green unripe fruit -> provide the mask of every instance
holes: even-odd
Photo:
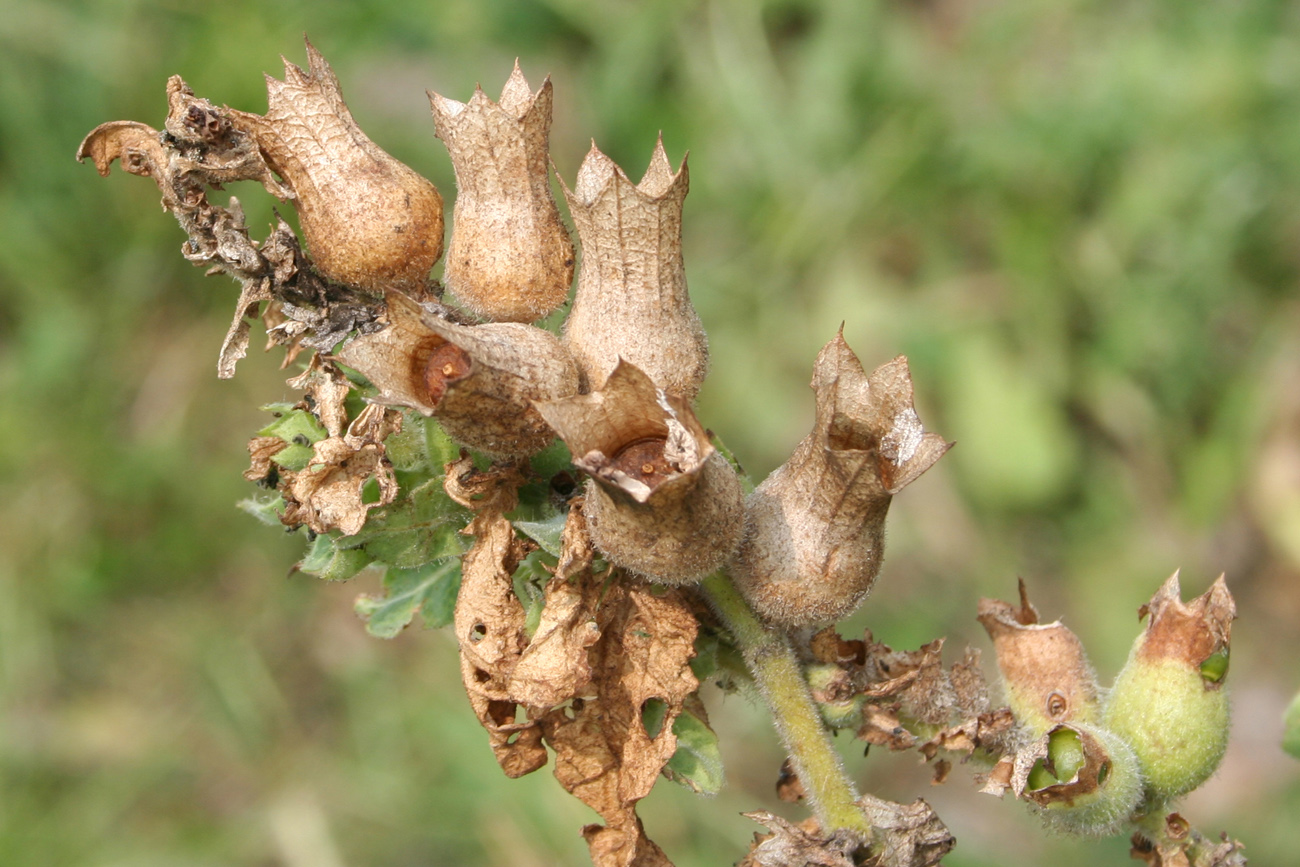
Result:
[[[1117,833],[1139,807],[1143,792],[1143,781],[1133,749],[1114,733],[1095,726],[1074,723],[1056,726],[1040,739],[1036,748],[1017,761],[1022,767],[1027,759],[1033,761],[1024,784],[1023,797],[1033,803],[1049,829],[1065,833],[1090,836],[1105,836]]]
[[[1236,609],[1221,577],[1204,595],[1185,605],[1181,600],[1176,572],[1141,612],[1150,617],[1145,631],[1138,637],[1128,661],[1114,684],[1105,713],[1105,725],[1130,743],[1143,769],[1149,800],[1157,804],[1193,791],[1215,772],[1226,749],[1229,726],[1229,705],[1224,683],[1228,668],[1230,624]]]

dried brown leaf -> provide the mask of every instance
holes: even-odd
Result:
[[[299,375],[288,380],[286,384],[296,390],[305,392],[305,398],[301,408],[309,410],[315,414],[331,437],[341,436],[347,423],[347,415],[344,402],[352,387],[351,383],[339,368],[331,362],[324,360],[321,354],[317,353],[312,358],[306,370]]]
[[[306,525],[316,533],[325,533],[336,528],[345,535],[353,535],[360,531],[370,510],[389,504],[395,499],[398,489],[395,477],[385,454],[383,439],[400,428],[401,415],[379,406],[366,407],[342,436],[332,436],[315,443],[311,460],[303,470],[296,472],[282,471],[283,482],[280,489],[287,505],[281,520],[288,526]],[[362,491],[372,477],[379,483],[379,500],[364,503]]]
[[[242,473],[247,481],[258,482],[268,478],[275,466],[271,458],[288,446],[287,442],[279,437],[273,436],[266,437],[254,437],[248,444],[248,450],[250,454],[250,467]]]
[[[1167,816],[1158,841],[1151,840],[1138,833],[1132,835],[1130,855],[1132,859],[1142,861],[1149,867],[1246,867],[1248,862],[1241,843],[1228,837],[1226,833],[1220,835],[1220,840],[1216,842],[1197,831],[1178,813],[1172,813]]]
[[[929,867],[938,863],[955,846],[955,840],[929,805],[920,799],[909,805],[902,805],[865,795],[858,802],[874,828],[872,851],[880,867]]]
[[[770,829],[771,834],[756,834],[754,844],[737,867],[854,867],[862,863],[858,855],[862,848],[859,839],[845,832],[823,836],[815,820],[809,819],[797,825],[769,812],[759,811],[742,814]]]
[[[591,697],[575,699],[570,707],[553,710],[541,719],[547,742],[555,752],[555,775],[565,789],[596,810],[606,822],[609,830],[588,829],[587,836],[597,865],[634,864],[650,850],[645,848],[634,805],[648,793],[677,746],[672,725],[698,683],[689,666],[698,625],[687,604],[675,591],[657,597],[649,586],[625,580],[611,584],[598,610],[601,639],[587,651],[592,664]],[[659,730],[652,738],[641,721],[651,702],[661,702],[664,710]]]
[[[476,516],[464,532],[475,536],[475,543],[462,559],[462,582],[455,609],[454,624],[460,648],[462,678],[473,710],[488,733],[491,748],[506,775],[513,778],[535,771],[547,762],[547,752],[541,741],[542,731],[535,720],[516,721],[517,703],[509,697],[510,676],[527,644],[524,609],[514,593],[511,579],[517,560],[517,545],[512,524],[502,516],[500,495]]]

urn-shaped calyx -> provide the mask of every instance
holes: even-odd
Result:
[[[694,583],[722,565],[736,549],[742,529],[743,497],[739,478],[724,456],[715,450],[684,397],[668,393],[632,364],[622,361],[608,377],[601,390],[560,401],[537,403],[538,409],[569,447],[577,467],[590,475],[583,506],[594,544],[613,564],[663,584]]]
[[[1235,604],[1222,575],[1205,593],[1185,604],[1181,598],[1178,572],[1174,573],[1139,612],[1147,621],[1111,691],[1104,716],[1107,726],[1130,742],[1143,768],[1150,800],[1158,802],[1176,798],[1198,787],[1217,769],[1226,749],[1229,724],[1229,706],[1226,688],[1232,619],[1236,616]]]
[[[491,320],[533,322],[556,310],[566,299],[574,270],[574,250],[549,189],[548,140],[552,108],[552,87],[548,77],[534,94],[516,63],[497,103],[477,89],[467,104],[429,93],[438,137],[445,141],[458,180],[452,231],[444,275],[446,286],[471,310]]]
[[[368,378],[379,391],[376,402],[412,408],[435,417],[454,440],[496,458],[511,458],[534,454],[552,442],[556,435],[531,402],[569,397],[577,392],[579,379],[576,365],[557,338],[544,330],[520,323],[491,323],[469,326],[450,322],[421,307],[402,293],[392,292],[387,295],[389,325],[382,330],[355,338],[339,352],[339,359]]]
[[[355,123],[330,66],[311,44],[307,42],[308,70],[286,61],[283,82],[267,76],[268,112],[264,115],[230,111],[231,120],[255,137],[266,161],[292,191],[308,250],[317,269],[331,280],[377,292],[393,287],[420,295],[429,271],[441,254],[443,231],[442,200],[434,185],[378,147]]]
[[[912,386],[906,360],[901,356],[875,370],[869,377],[840,334],[818,354],[812,384],[818,398],[814,430],[797,446],[790,459],[759,485],[747,502],[745,535],[732,574],[749,603],[768,622],[789,627],[811,626],[838,620],[854,610],[870,590],[880,566],[886,515],[892,496],[928,469],[950,446],[936,434],[924,432],[913,405]]]
[[[1036,609],[1029,603],[1023,581],[1020,585],[1020,604],[1018,608],[1000,600],[980,599],[977,617],[992,639],[1008,703],[1017,721],[1035,736],[1041,736],[1054,726],[1066,723],[1092,724],[1099,721],[1101,691],[1081,640],[1060,621],[1041,623]]]
[[[563,188],[583,250],[573,305],[564,327],[564,339],[582,369],[589,390],[600,389],[621,358],[635,365],[663,390],[693,400],[708,370],[706,335],[688,296],[681,246],[682,205],[688,190],[688,173],[685,162],[673,173],[660,139],[643,180],[637,185],[593,144],[578,173],[574,188]]]

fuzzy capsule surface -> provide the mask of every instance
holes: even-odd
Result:
[[[497,103],[478,89],[466,104],[430,92],[429,96],[437,134],[447,146],[458,182],[451,235],[443,279],[451,292],[473,311],[495,321],[533,322],[551,313],[566,300],[575,268],[575,251],[550,192],[548,165],[548,142],[552,111],[552,86],[548,77],[534,94],[516,63]]]
[[[1143,780],[1134,751],[1121,737],[1103,728],[1082,723],[1068,723],[1055,726],[1041,736],[1038,742],[1017,756],[1017,787],[1024,798],[1033,804],[1047,827],[1054,831],[1085,836],[1110,836],[1120,831],[1139,806],[1143,792]]]
[[[1061,723],[1098,723],[1101,715],[1101,690],[1082,643],[1075,634],[1060,622],[1040,623],[1038,612],[1029,602],[1022,582],[1020,583],[1020,608],[999,600],[980,599],[977,617],[992,639],[1008,703],[1018,722],[1035,735],[1040,735]]]
[[[392,287],[421,295],[429,271],[441,256],[443,245],[442,198],[433,184],[377,146],[355,122],[344,101],[337,78],[321,54],[307,42],[308,70],[286,61],[284,81],[267,76],[268,112],[264,115],[230,111],[232,121],[255,137],[267,163],[291,188],[306,243],[317,271],[332,280],[378,293]]]
[[[613,564],[656,582],[673,585],[695,583],[724,564],[737,548],[743,525],[743,494],[739,478],[723,455],[716,451],[685,400],[660,388],[630,362],[619,362],[601,390],[560,401],[538,402],[536,407],[567,444],[574,457],[574,465],[589,475],[583,507],[593,543]]]
[[[564,398],[577,393],[579,379],[576,364],[555,336],[541,329],[520,323],[456,324],[437,317],[400,292],[387,295],[390,325],[381,331],[355,338],[339,352],[339,360],[363,374],[380,390],[375,402],[412,408],[427,416],[434,416],[453,440],[495,458],[523,457],[541,451],[555,439],[555,433],[535,407],[532,401]]]
[[[870,590],[880,568],[886,515],[893,496],[937,461],[950,445],[936,434],[924,432],[912,402],[912,386],[906,360],[901,356],[867,374],[840,334],[823,348],[815,364],[812,386],[817,396],[817,415],[813,431],[798,444],[790,459],[760,484],[746,502],[745,537],[731,571],[739,589],[758,614],[769,623],[787,627],[815,626],[838,620],[857,608]]]
[[[593,145],[581,166],[573,190],[561,183],[579,238],[582,253],[574,301],[564,327],[564,341],[579,363],[589,390],[599,390],[621,359],[633,364],[664,390],[693,401],[708,371],[707,337],[688,295],[682,252],[681,227],[683,203],[689,186],[686,162],[674,173],[660,139],[642,181],[634,185],[620,167]]]
[[[1151,799],[1160,802],[1186,794],[1201,785],[1218,768],[1227,746],[1230,711],[1225,683],[1227,654],[1235,605],[1222,576],[1203,595],[1186,604],[1181,601],[1178,573],[1174,573],[1140,612],[1148,620],[1111,690],[1104,723],[1131,744],[1142,766]]]

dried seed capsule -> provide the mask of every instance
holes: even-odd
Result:
[[[551,313],[566,300],[574,269],[574,248],[551,195],[548,170],[548,138],[551,119],[552,87],[548,77],[534,94],[516,63],[497,103],[478,89],[467,104],[429,93],[438,137],[446,143],[458,181],[452,231],[444,275],[446,286],[471,310],[491,320],[533,322]]]
[[[1095,673],[1077,636],[1060,622],[1040,623],[1038,612],[1029,602],[1022,581],[1020,587],[1020,609],[999,600],[980,599],[977,618],[992,638],[1008,702],[1017,721],[1040,736],[1054,726],[1064,723],[1096,723],[1100,716],[1100,692]]]
[[[328,279],[376,292],[393,287],[421,296],[430,269],[441,255],[443,232],[442,200],[434,185],[378,147],[359,129],[344,101],[336,76],[319,52],[307,42],[308,71],[285,60],[285,81],[267,77],[268,111],[264,116],[230,110],[231,121],[255,136],[266,162],[291,187],[305,240],[315,266]]]
[[[743,523],[743,495],[738,477],[723,455],[715,450],[684,398],[664,392],[633,364],[622,362],[611,373],[601,391],[552,402],[537,402],[537,408],[568,445],[576,466],[590,475],[584,507],[594,545],[616,565],[667,585],[696,582],[722,565],[736,549]]]
[[[1150,798],[1159,803],[1197,789],[1217,768],[1226,748],[1229,725],[1229,703],[1224,685],[1235,604],[1222,575],[1204,594],[1188,603],[1182,603],[1177,571],[1138,613],[1148,619],[1111,691],[1105,714],[1106,725],[1131,744],[1143,768]]]
[[[588,390],[599,390],[621,358],[635,365],[666,391],[693,401],[708,370],[707,338],[688,296],[681,246],[681,214],[689,183],[685,159],[676,174],[672,170],[660,139],[643,180],[635,186],[615,163],[593,146],[581,166],[573,190],[563,187],[582,248],[582,260],[572,309],[565,323],[564,340],[583,371]]]
[[[1119,832],[1138,807],[1143,793],[1143,780],[1133,749],[1121,738],[1109,730],[1082,723],[1074,722],[1054,726],[1040,737],[1036,743],[1016,755],[1014,776],[1016,792],[1035,805],[1048,828],[1060,832],[1089,836],[1108,836]]]
[[[389,326],[381,331],[355,338],[340,351],[339,360],[362,373],[380,390],[376,402],[409,407],[436,418],[454,440],[493,457],[506,458],[535,454],[554,441],[555,433],[533,406],[531,401],[564,398],[578,392],[578,368],[556,337],[541,329],[518,323],[491,323],[473,326],[453,324],[428,312],[400,292],[388,294]]]
[[[796,448],[789,461],[758,486],[747,502],[745,537],[732,570],[738,587],[761,617],[771,623],[789,627],[810,626],[835,621],[853,612],[869,592],[880,566],[886,514],[893,496],[927,469],[950,447],[936,434],[924,433],[912,403],[912,387],[906,359],[901,356],[867,374],[839,334],[817,356],[812,384],[818,398],[815,428]]]

